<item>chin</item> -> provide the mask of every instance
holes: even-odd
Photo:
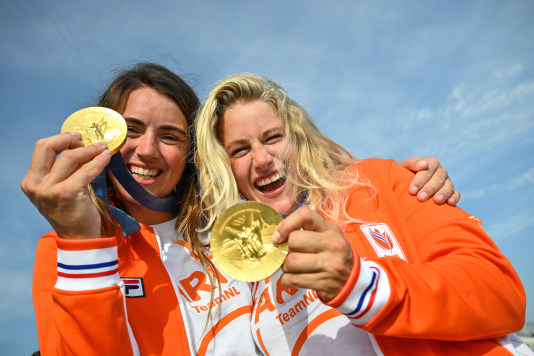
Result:
[[[295,206],[296,207],[289,206],[291,207],[287,207],[287,205],[284,205],[280,206],[275,204],[270,206],[275,210],[281,215],[287,215],[291,213],[297,207]]]

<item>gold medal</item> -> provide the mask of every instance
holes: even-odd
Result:
[[[220,215],[213,227],[211,235],[211,249],[215,262],[220,269],[229,276],[234,279],[249,282],[254,282],[267,278],[277,271],[283,263],[288,253],[287,243],[277,245],[272,242],[272,234],[283,218],[276,211],[267,205],[259,202],[247,201],[232,206]]]
[[[101,107],[89,107],[75,112],[68,117],[63,124],[60,132],[78,132],[82,134],[82,142],[87,146],[100,142],[106,143],[107,147],[113,154],[119,151],[126,141],[127,133],[127,126],[123,117],[118,113],[112,109]]]

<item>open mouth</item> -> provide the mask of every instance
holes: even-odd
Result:
[[[284,174],[280,173],[278,173],[273,176],[269,178],[263,179],[255,183],[255,185],[260,192],[264,193],[268,193],[276,190],[283,186],[285,183],[287,178]]]
[[[142,180],[146,180],[153,179],[159,175],[160,171],[161,170],[155,169],[151,169],[143,168],[135,166],[130,166],[129,169],[130,172],[133,177]]]

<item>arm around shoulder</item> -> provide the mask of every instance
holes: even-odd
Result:
[[[524,323],[525,307],[525,294],[522,284],[509,260],[503,255],[475,218],[458,208],[446,205],[437,205],[430,201],[420,203],[406,192],[413,175],[392,161],[375,160],[361,165],[361,173],[371,179],[377,193],[371,216],[380,221],[373,226],[388,226],[384,233],[391,235],[383,254],[372,246],[371,237],[366,237],[364,229],[358,227],[351,235],[351,242],[362,244],[361,256],[369,263],[374,262],[383,270],[389,285],[389,297],[379,310],[361,327],[374,334],[398,337],[421,338],[455,341],[494,338],[520,330]],[[349,213],[363,215],[365,204],[356,204],[356,197]]]
[[[483,230],[480,221],[461,209],[446,205],[438,206],[432,202],[418,203],[405,192],[412,175],[393,162],[389,174],[390,185],[398,205],[397,210],[403,221],[396,228],[395,234],[405,251],[407,261],[397,258],[381,258],[377,261],[386,271],[391,287],[391,297],[384,309],[389,311],[378,316],[381,320],[372,320],[369,326],[388,333],[403,333],[445,340],[480,339],[496,337],[520,330],[524,322],[526,299],[522,283],[510,262],[499,250],[495,243]]]

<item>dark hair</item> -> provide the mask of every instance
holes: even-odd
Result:
[[[198,97],[190,86],[180,77],[162,65],[148,62],[142,62],[136,64],[132,67],[119,73],[100,98],[99,105],[110,108],[120,113],[124,111],[129,95],[133,90],[145,87],[150,87],[163,94],[167,95],[175,101],[186,117],[190,126],[191,126],[195,114],[200,104]]]

